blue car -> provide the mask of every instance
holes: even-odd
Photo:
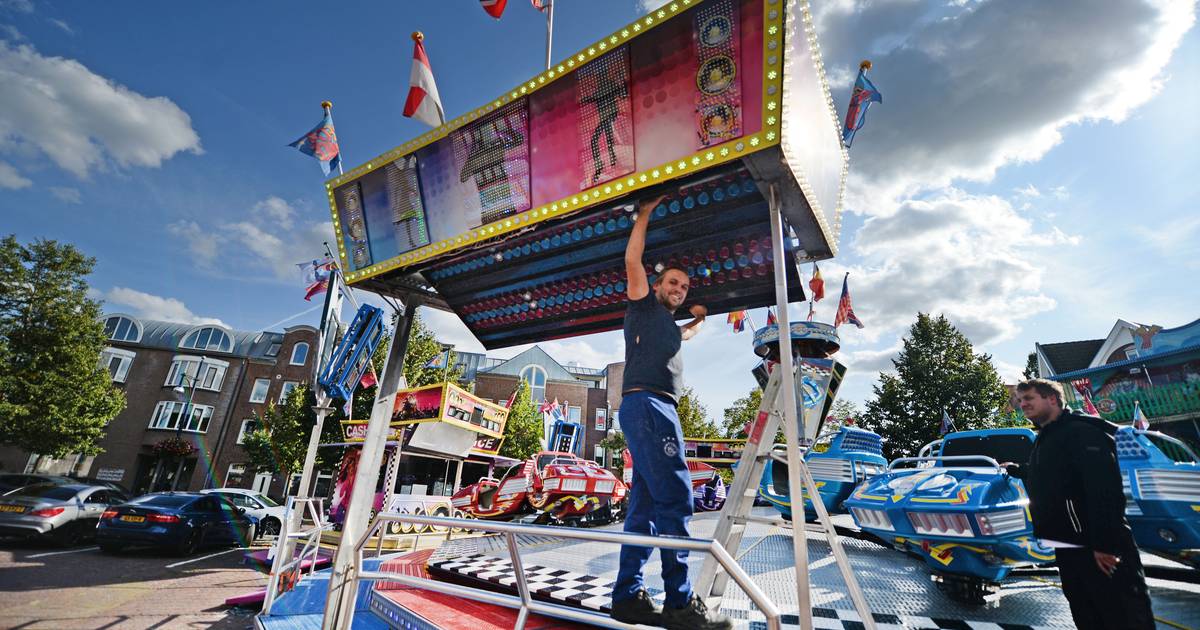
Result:
[[[815,447],[803,455],[818,490],[819,497],[829,514],[846,512],[843,503],[858,485],[887,469],[888,463],[881,453],[882,440],[877,433],[853,427],[843,427],[837,431],[818,437]],[[773,506],[788,520],[792,520],[792,508],[788,482],[788,466],[778,461],[767,460],[757,495]],[[805,520],[816,520],[816,511],[806,490],[803,494]]]
[[[247,546],[253,535],[253,523],[243,510],[222,497],[210,494],[183,492],[165,492],[144,495],[129,502],[107,509],[102,515],[96,531],[96,543],[104,552],[118,552],[130,546],[149,546],[167,548],[183,555],[190,555],[202,546],[215,545],[230,545]]]

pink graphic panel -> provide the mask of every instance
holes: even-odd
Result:
[[[742,135],[741,67],[739,49],[737,11],[731,0],[720,0],[704,5],[695,11],[693,43],[699,66],[696,77],[695,128],[700,148],[722,143]]]
[[[579,108],[575,96],[576,76],[573,72],[529,96],[533,201],[534,206],[544,205],[579,192],[579,183],[584,176],[581,164],[577,157],[582,148],[577,130]]]
[[[526,210],[530,207],[529,170],[528,114],[526,100],[522,99],[513,103],[451,135],[456,165],[459,164],[459,181],[467,185],[473,182],[479,198],[481,222],[485,224]]]
[[[579,108],[578,127],[581,146],[579,157],[585,176],[578,185],[581,190],[634,171],[634,151],[633,120],[629,86],[629,47],[622,47],[603,56],[579,69],[576,74],[577,78],[576,95]]]
[[[692,46],[692,20],[675,19],[658,24],[652,36],[640,37],[630,43],[633,84],[632,97],[635,136],[637,140],[636,170],[645,170],[679,158],[695,151],[696,137],[694,121],[697,62]]]

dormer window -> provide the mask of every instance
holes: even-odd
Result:
[[[205,351],[230,352],[232,348],[232,342],[230,336],[218,327],[206,326],[194,330],[187,335],[181,343],[179,347],[190,349]]]
[[[140,340],[142,332],[140,324],[131,318],[121,315],[114,315],[106,318],[104,330],[106,336],[109,340],[136,342]]]

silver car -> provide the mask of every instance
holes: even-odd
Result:
[[[0,496],[0,535],[5,535],[47,539],[61,545],[73,545],[86,538],[94,537],[97,524],[107,508],[129,500],[123,493],[105,486],[76,484],[39,483],[18,488]]]

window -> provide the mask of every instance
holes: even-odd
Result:
[[[270,345],[266,351],[266,355],[270,357],[276,357],[278,354],[281,347],[280,343],[275,342]]]
[[[536,365],[529,365],[522,369],[520,373],[520,379],[529,383],[530,387],[532,400],[539,403],[545,400],[546,373],[544,369]]]
[[[213,413],[213,406],[192,404],[190,409],[189,418],[181,424],[181,418],[188,403],[174,401],[162,401],[157,404],[149,426],[150,429],[177,430],[199,433],[206,433]]]
[[[270,384],[270,380],[265,378],[256,378],[250,397],[249,402],[254,403],[265,403],[268,397],[268,392]]]
[[[243,463],[231,463],[228,469],[224,484],[226,487],[238,485],[242,483],[246,470],[246,465]]]
[[[284,381],[279,399],[279,403],[283,403],[287,398],[290,393],[299,386],[299,382],[291,381]]]
[[[190,388],[194,386],[198,388],[217,392],[221,389],[228,364],[227,362],[189,356],[175,356],[164,386]]]
[[[256,501],[250,496],[239,493],[227,492],[229,493],[216,493],[234,504],[235,506],[249,510],[256,510],[265,507]]]
[[[595,408],[595,429],[600,430],[607,430],[607,408]]]
[[[141,327],[136,321],[129,317],[118,315],[108,317],[105,321],[105,326],[104,331],[107,338],[112,340],[136,342],[140,340],[141,336]]]
[[[596,445],[594,448],[594,460],[597,465],[604,467],[605,465],[605,450],[602,446]]]
[[[582,413],[581,407],[577,406],[567,406],[568,415],[568,420],[572,422],[581,423]]]
[[[309,344],[305,342],[300,342],[294,346],[290,361],[290,365],[304,365],[306,362],[309,349]]]
[[[112,348],[105,348],[101,354],[100,364],[102,368],[108,370],[113,382],[124,383],[133,359],[135,358],[136,354],[129,351]]]
[[[219,328],[211,326],[206,326],[194,330],[188,334],[180,344],[180,348],[187,348],[205,351],[209,350],[223,352],[230,352],[232,348],[232,341],[227,333]]]
[[[257,430],[257,421],[253,418],[242,420],[240,431],[235,444],[243,444],[245,436]]]
[[[612,413],[610,425],[610,429],[619,433],[621,430],[619,422],[619,410],[614,410]]]

